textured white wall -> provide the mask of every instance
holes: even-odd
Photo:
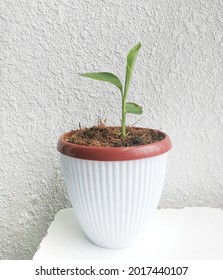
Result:
[[[89,71],[111,71],[124,78],[125,57],[128,50],[137,42],[142,41],[142,48],[136,65],[129,99],[142,105],[144,110],[143,117],[128,115],[128,123],[132,124],[138,120],[137,125],[163,129],[171,136],[174,147],[170,155],[165,189],[159,207],[207,206],[214,207],[223,207],[223,55],[223,2],[215,0],[195,0],[183,1],[171,0],[111,1],[93,0],[81,1],[51,0],[24,0],[18,1],[0,0],[0,61],[1,65],[0,86],[0,133],[1,137],[0,176],[0,259],[20,259],[31,258],[38,246],[57,210],[69,205],[65,192],[56,149],[57,139],[62,132],[78,127],[79,121],[84,127],[94,124],[101,118],[107,118],[107,124],[119,125],[120,113],[120,96],[115,87],[80,77],[78,73]]]

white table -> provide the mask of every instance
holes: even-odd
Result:
[[[223,259],[223,210],[211,208],[185,208],[181,209],[161,209],[157,211],[155,218],[146,232],[144,239],[134,246],[124,249],[107,249],[99,247],[90,242],[85,236],[74,214],[72,209],[62,209],[56,215],[54,220],[50,226],[47,234],[42,241],[38,250],[32,259],[37,260],[104,260],[108,259],[112,260],[145,259],[150,259],[154,260],[163,259],[169,260],[174,259],[186,259],[190,260],[199,259]]]

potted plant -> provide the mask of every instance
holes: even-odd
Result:
[[[142,107],[132,102],[126,102],[135,62],[141,46],[140,42],[129,51],[127,58],[125,82],[124,87],[118,77],[113,74],[105,72],[81,74],[82,76],[110,83],[116,86],[121,91],[122,109],[121,127],[99,125],[94,127],[74,130],[63,134],[59,139],[57,148],[61,156],[61,162],[68,194],[77,217],[86,235],[93,243],[106,248],[124,248],[132,245],[143,237],[143,233],[150,221],[158,205],[164,182],[167,157],[168,152],[171,148],[171,141],[167,134],[160,131],[147,128],[131,127],[126,126],[126,113],[142,114]]]

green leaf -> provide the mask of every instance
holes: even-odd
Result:
[[[133,70],[138,54],[141,47],[141,43],[139,43],[133,47],[129,52],[127,57],[126,72],[125,84],[124,95],[126,97],[129,90],[129,87],[131,82]]]
[[[127,102],[126,105],[126,113],[138,114],[142,114],[143,112],[142,107],[136,104],[137,103]]]
[[[122,93],[123,90],[121,82],[117,76],[111,73],[105,72],[98,72],[96,73],[89,73],[81,74],[81,76],[87,77],[93,79],[102,81],[113,84],[114,85],[120,89],[121,93]]]

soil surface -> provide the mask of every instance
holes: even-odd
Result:
[[[163,140],[166,137],[163,133],[146,128],[126,127],[126,136],[124,139],[121,135],[121,127],[110,127],[103,124],[94,127],[81,129],[75,131],[71,131],[64,139],[69,142],[80,145],[100,147],[118,147],[137,146],[142,145],[149,144]]]

